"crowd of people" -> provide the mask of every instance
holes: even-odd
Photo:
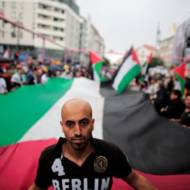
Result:
[[[151,73],[150,70],[139,77],[132,83],[131,88],[137,90],[141,91],[148,95],[152,103],[153,103],[158,114],[169,119],[174,122],[180,123],[184,126],[190,126],[190,79],[186,78],[185,85],[185,90],[183,93],[179,83],[171,69],[167,69],[163,67],[165,72]],[[33,60],[29,62],[14,62],[7,67],[2,65],[0,67],[0,94],[4,94],[14,90],[19,87],[26,85],[31,85],[41,83],[45,83],[50,77],[54,77],[59,76],[67,78],[80,77],[84,77],[92,79],[92,70],[89,69],[89,67],[78,63],[66,63],[59,61],[49,61],[47,64],[39,61]],[[114,73],[113,70],[108,70],[109,67],[105,66],[102,71],[102,74],[108,73],[106,77],[110,80]]]
[[[76,63],[71,64],[62,62],[61,60],[55,60],[52,59],[45,63],[40,61],[34,60],[30,60],[30,62],[21,62],[15,61],[15,60],[10,63],[6,64],[0,64],[0,94],[5,94],[16,89],[16,88],[20,87],[24,85],[31,85],[35,84],[44,83],[51,77],[62,76],[68,78],[79,77],[83,76],[84,77],[90,78],[89,71],[88,73],[88,68]]]
[[[24,85],[31,85],[41,83],[45,83],[49,78],[59,76],[67,78],[81,77],[85,77],[93,80],[93,74],[90,62],[86,64],[74,61],[61,59],[43,59],[43,61],[40,61],[29,56],[24,60],[19,58],[19,55],[14,55],[16,56],[12,56],[12,61],[6,65],[6,59],[2,65],[0,61],[0,94],[5,94],[15,89]],[[105,64],[102,68],[102,75],[109,80],[111,79],[114,71],[114,69],[109,67],[109,64],[107,60],[105,60]],[[22,56],[22,52],[18,53]],[[1,56],[0,59],[1,61]]]
[[[184,89],[182,89],[182,87],[179,82],[175,76],[175,73],[171,70],[168,69],[168,72],[165,74],[158,73],[151,75],[150,73],[146,75],[146,76],[144,80],[137,83],[136,82],[136,87],[138,87],[138,90],[143,91],[149,98],[153,104],[158,114],[174,122],[179,123],[186,127],[190,127],[190,80],[188,77],[184,82]]]

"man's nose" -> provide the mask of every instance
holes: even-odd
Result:
[[[80,127],[78,123],[76,123],[75,128],[75,135],[78,135],[76,136],[81,135],[81,131]]]

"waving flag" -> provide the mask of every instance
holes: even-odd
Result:
[[[186,63],[182,63],[181,65],[177,66],[174,70],[176,78],[178,81],[180,85],[180,89],[183,95],[184,91],[185,79],[186,65]]]
[[[136,53],[134,49],[132,47],[131,49],[128,57],[127,55],[123,62],[113,82],[113,88],[116,90],[117,94],[120,94],[124,92],[130,83],[141,71],[141,66],[140,66],[138,58]]]
[[[91,51],[90,50],[89,55],[90,63],[92,64],[94,79],[97,81],[101,82],[106,81],[106,78],[101,75],[101,70],[104,64],[104,63],[103,59],[98,56],[95,52]]]
[[[36,173],[39,155],[43,148],[56,142],[58,137],[62,134],[61,128],[59,123],[60,119],[61,107],[66,100],[76,97],[86,99],[92,106],[95,125],[93,135],[94,137],[101,138],[116,144],[125,152],[131,165],[136,169],[147,173],[141,173],[152,181],[159,189],[176,190],[185,190],[189,188],[190,182],[190,176],[181,173],[190,173],[190,152],[189,147],[190,141],[189,137],[190,133],[189,129],[176,124],[172,123],[164,118],[159,117],[153,108],[151,103],[141,93],[127,91],[127,93],[116,96],[112,88],[100,88],[99,84],[94,81],[83,78],[69,79],[55,78],[42,85],[25,86],[18,89],[5,95],[0,95],[0,132],[1,136],[0,141],[0,189],[5,190],[26,190],[33,181]],[[113,186],[113,190],[121,190],[130,188],[115,178]],[[175,140],[180,138],[180,142]]]

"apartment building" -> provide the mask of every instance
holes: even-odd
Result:
[[[90,62],[89,61],[88,54],[89,51],[94,51],[100,56],[102,56],[104,54],[105,48],[105,43],[103,38],[95,27],[91,22],[91,21],[90,17],[87,18],[81,17],[82,20],[81,25],[81,29],[80,46],[81,51],[80,56],[80,60],[86,63]]]
[[[100,52],[100,54],[103,54],[104,52],[105,46],[103,37],[102,37],[94,25],[91,25],[90,41],[89,45],[90,44],[89,48],[90,47],[95,51]]]
[[[157,49],[154,47],[150,45],[146,44],[145,44],[141,46],[136,49],[139,59],[139,60],[142,65],[146,64],[150,56],[154,57],[157,56]]]
[[[159,52],[160,58],[164,61],[165,65],[169,67],[170,66],[174,63],[171,62],[173,62],[174,46],[174,35],[171,35],[163,39],[162,40],[160,43],[160,48]]]
[[[105,49],[105,44],[104,39],[100,34],[96,27],[92,24],[90,18],[85,19],[83,16],[82,20],[83,19],[81,27],[82,27],[81,31],[81,49],[86,49],[87,51],[92,50],[96,52],[103,53]]]
[[[10,1],[0,0],[0,14],[5,18],[19,25],[23,26],[26,30],[21,29],[9,23],[3,22],[5,21],[0,21],[0,46],[8,46],[14,48],[21,47],[37,49],[40,48],[44,48],[54,50],[62,50],[65,48],[72,48],[76,49],[80,47],[80,32],[81,18],[79,14],[79,7],[76,5],[74,0],[32,0],[22,1],[18,0]]]

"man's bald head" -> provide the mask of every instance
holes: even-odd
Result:
[[[73,151],[77,151],[77,153],[83,151],[89,147],[90,147],[90,141],[92,137],[92,132],[94,128],[94,119],[92,119],[92,109],[90,104],[86,101],[81,99],[78,99],[74,98],[76,99],[71,99],[65,102],[65,104],[63,105],[61,113],[62,113],[62,119],[60,122],[62,129],[66,139],[67,139],[67,143],[66,144],[67,148]]]
[[[91,118],[92,116],[92,109],[90,104],[88,104],[90,103],[82,99],[76,98],[72,98],[74,99],[71,99],[65,102],[63,106],[62,107],[61,114],[63,119],[63,115],[64,116],[66,112],[70,112],[74,111],[78,109],[78,110],[82,110],[86,112],[86,114],[90,116]]]

